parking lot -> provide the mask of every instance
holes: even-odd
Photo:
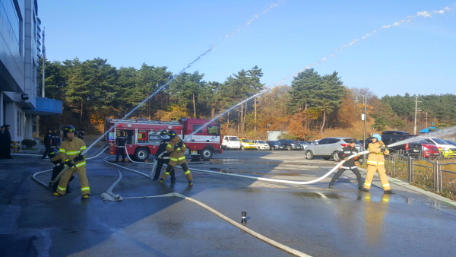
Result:
[[[326,256],[394,256],[400,253],[406,256],[454,256],[456,252],[451,244],[456,226],[456,211],[454,206],[408,188],[399,181],[392,181],[392,187],[398,194],[386,197],[378,186],[380,181],[373,181],[377,186],[368,193],[358,191],[353,174],[345,173],[331,190],[327,187],[330,177],[309,185],[292,184],[285,181],[304,182],[318,178],[329,171],[337,163],[319,158],[305,160],[303,151],[226,151],[222,154],[216,154],[210,161],[188,162],[194,176],[194,187],[188,187],[181,170],[177,170],[177,182],[174,186],[168,180],[161,184],[137,173],[150,174],[151,163],[128,163],[115,166],[114,157],[104,154],[88,162],[88,176],[92,192],[91,199],[81,201],[78,191],[79,187],[77,179],[72,181],[75,191],[62,197],[53,197],[48,190],[31,179],[32,174],[51,168],[49,160],[40,161],[38,156],[26,156],[14,155],[15,159],[2,162],[0,181],[3,188],[0,213],[1,227],[0,231],[2,256],[123,256],[127,255],[150,256],[287,256],[297,255]],[[110,189],[121,197],[121,201],[103,200],[101,195]],[[276,242],[299,253],[295,254],[276,246],[266,239]],[[243,211],[247,212],[247,224],[241,224],[241,215]],[[51,174],[44,173],[36,177],[46,182]],[[250,233],[234,225],[230,221],[257,234]],[[282,182],[265,181],[258,178],[274,179]]]

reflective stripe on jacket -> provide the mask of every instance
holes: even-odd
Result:
[[[83,140],[75,137],[71,141],[67,139],[62,142],[59,150],[59,154],[62,160],[72,160],[83,152],[87,148]],[[86,164],[85,160],[83,160],[76,163],[76,167],[80,167]]]
[[[384,159],[385,161],[384,155],[388,155],[389,153],[388,149],[384,149],[386,150],[383,152],[381,152],[381,148],[380,147],[385,144],[384,143],[380,141],[379,142],[371,143],[368,146],[369,156],[368,154],[367,164],[370,165],[384,165]]]

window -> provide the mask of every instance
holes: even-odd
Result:
[[[339,139],[333,138],[329,138],[328,140],[328,144],[331,144],[336,143],[340,140]]]
[[[318,144],[328,144],[329,140],[328,138],[325,138],[319,141],[318,140]]]
[[[213,126],[209,125],[208,127],[207,125],[207,133],[210,135],[219,135],[219,130],[220,132],[219,126]]]
[[[193,132],[196,134],[203,134],[204,127],[203,129],[202,126],[203,125],[193,125]],[[197,131],[196,133],[194,132]]]

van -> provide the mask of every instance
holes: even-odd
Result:
[[[233,136],[227,135],[228,136],[224,136],[222,140],[222,146],[221,144],[222,149],[228,150],[229,149],[234,149],[238,150],[241,149],[241,144],[240,140],[237,136]]]

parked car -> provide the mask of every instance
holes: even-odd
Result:
[[[382,135],[409,135],[410,133],[403,131],[384,131],[383,130]]]
[[[226,150],[231,149],[241,149],[241,146],[239,138],[236,136],[231,136],[227,135],[225,136],[224,136],[222,141],[221,148]]]
[[[350,140],[355,140],[355,147],[360,153],[361,149],[361,145],[359,141],[353,138],[347,137],[330,137],[328,138],[324,138],[307,147],[305,153],[306,151],[306,158],[310,160],[316,157],[323,157],[323,159],[328,160],[332,158],[336,161],[341,161],[337,153],[343,149],[341,148],[348,146]]]
[[[443,140],[445,141],[449,144],[456,146],[456,142],[449,140]]]
[[[422,147],[422,155],[420,155],[424,158],[433,158],[438,157],[440,156],[440,152],[436,145],[430,144],[425,140],[420,140],[419,143],[421,143]]]
[[[393,131],[397,133],[391,133],[383,134],[389,131],[384,131],[381,136],[382,136],[382,140],[388,148],[391,153],[397,153],[402,154],[407,156],[418,157],[422,156],[422,144],[420,139],[418,138],[414,141],[410,142],[409,138],[410,139],[416,137],[416,135],[412,135],[406,132],[399,133],[402,131]],[[371,143],[371,137],[365,141]],[[402,144],[399,143],[404,140],[408,140]]]
[[[241,150],[250,149],[256,149],[255,145],[248,139],[244,138],[240,138],[241,148]]]
[[[452,157],[456,156],[456,146],[450,144],[443,140],[439,138],[434,138],[428,137],[430,138],[424,138],[428,143],[436,145],[440,151],[443,157]]]
[[[254,140],[253,143],[255,145],[256,149],[261,150],[270,150],[270,146],[265,141],[261,140]]]
[[[270,147],[271,150],[284,150],[286,149],[284,145],[283,145],[278,141],[266,141],[266,142]]]
[[[300,150],[302,149],[301,145],[297,142],[293,140],[287,139],[279,139],[278,141],[283,145],[284,145],[286,149],[290,151],[293,150]]]
[[[297,141],[301,146],[303,151],[305,151],[305,150],[309,144],[308,142],[304,141]]]

